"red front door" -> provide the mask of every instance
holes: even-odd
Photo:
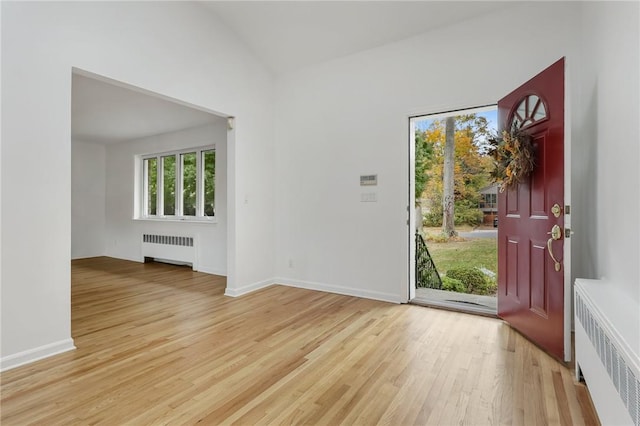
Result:
[[[535,150],[535,168],[529,180],[499,194],[498,247],[498,315],[531,340],[559,359],[564,359],[564,268],[563,264],[564,196],[564,57],[528,81],[498,102],[498,125],[500,129],[510,129],[514,122],[523,131],[532,136]],[[555,233],[555,240],[550,233],[555,224],[560,233]]]

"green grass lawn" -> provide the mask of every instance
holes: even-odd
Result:
[[[493,239],[475,239],[464,241],[458,241],[443,243],[427,241],[427,247],[434,261],[436,268],[441,275],[446,274],[446,271],[455,267],[472,267],[485,268],[497,273],[497,242]]]

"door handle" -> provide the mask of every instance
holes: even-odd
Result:
[[[554,268],[557,273],[561,270],[561,264],[556,258],[553,253],[552,244],[554,240],[560,240],[562,237],[562,230],[557,224],[553,226],[551,231],[546,234],[552,235],[547,242],[547,247],[549,254],[551,258],[554,262]]]

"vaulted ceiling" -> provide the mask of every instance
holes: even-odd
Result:
[[[211,10],[239,36],[258,58],[277,74],[380,46],[443,27],[511,6],[515,2],[497,1],[393,1],[203,1],[204,5]]]
[[[200,1],[201,5],[229,27],[260,60],[276,75],[380,46],[486,14],[511,5],[504,1],[391,1]],[[74,75],[72,97],[72,138],[76,140],[99,143],[114,143],[169,132],[213,122],[223,118],[135,90],[81,75]]]

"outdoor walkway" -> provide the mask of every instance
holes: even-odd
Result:
[[[411,303],[426,306],[436,307],[472,313],[492,316],[496,316],[497,312],[497,298],[494,296],[486,296],[460,293],[448,291],[426,288],[416,288],[416,298],[411,300]]]

